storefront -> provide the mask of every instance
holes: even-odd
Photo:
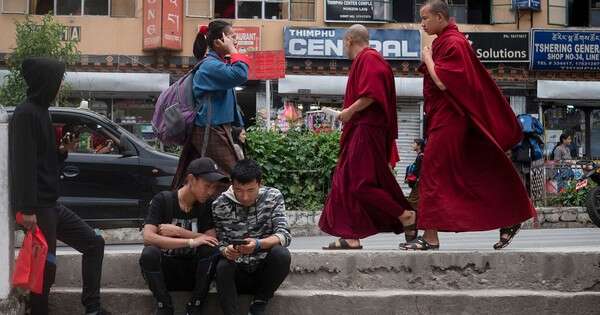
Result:
[[[551,151],[561,134],[565,133],[572,136],[574,144],[572,151],[582,158],[600,158],[600,81],[538,80],[537,85],[537,97],[540,103],[546,132],[547,154]],[[532,69],[540,72],[547,71],[567,71],[579,74],[578,78],[584,78],[586,72],[600,70],[600,32],[596,31],[558,30],[540,30],[532,30]]]

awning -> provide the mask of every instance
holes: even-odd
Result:
[[[65,76],[65,83],[69,84],[71,92],[87,92],[139,94],[142,93],[157,94],[168,88],[170,83],[170,75],[167,73],[131,73],[109,72],[67,72]],[[0,70],[0,85],[2,85],[9,70]]]
[[[344,95],[348,78],[347,76],[323,76],[301,75],[286,75],[285,79],[279,79],[278,84],[278,94],[302,94],[331,96],[340,95]],[[396,93],[397,97],[417,97],[422,98],[423,78],[415,78],[395,77]]]
[[[563,81],[541,80],[537,80],[537,98],[542,99],[569,100],[600,100],[600,81]]]

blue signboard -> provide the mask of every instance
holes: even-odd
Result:
[[[513,8],[521,10],[525,10],[540,11],[541,9],[541,1],[539,0],[513,0]]]
[[[600,70],[600,31],[545,30],[533,30],[532,33],[531,57],[532,55],[531,68],[534,70],[571,70],[594,71]]]
[[[287,27],[284,30],[284,46],[286,58],[345,59],[343,41],[344,35],[347,29],[341,28],[309,28]],[[420,60],[421,40],[420,32],[416,30],[374,29],[370,29],[370,46],[382,53],[385,59],[398,60]]]

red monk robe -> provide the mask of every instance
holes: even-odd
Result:
[[[340,142],[341,147],[338,163],[333,177],[332,188],[325,205],[319,224],[320,228],[326,233],[346,239],[360,239],[382,232],[403,233],[403,227],[398,218],[406,209],[412,210],[388,165],[393,157],[392,150],[396,149],[397,127],[395,85],[392,69],[378,52],[370,48],[366,48],[357,55],[350,70],[344,102],[345,109],[362,97],[372,98],[374,102],[364,110],[354,114],[349,122],[345,124]]]
[[[520,126],[507,101],[483,65],[479,61],[465,37],[454,24],[450,24],[433,42],[432,53],[436,73],[447,89],[442,92],[435,84],[424,65],[420,69],[424,74],[424,93],[427,122],[427,141],[419,185],[420,201],[417,221],[419,229],[427,229],[456,232],[490,230],[514,225],[535,216],[535,211],[522,182],[505,153],[521,140],[522,134]]]

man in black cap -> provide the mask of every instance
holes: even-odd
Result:
[[[21,72],[28,86],[26,99],[16,108],[10,123],[9,142],[11,194],[12,209],[23,214],[22,225],[28,230],[38,227],[44,235],[48,246],[48,256],[44,272],[44,284],[42,294],[30,294],[31,315],[48,314],[48,296],[55,277],[56,267],[55,263],[56,241],[58,239],[82,253],[82,274],[83,290],[81,300],[87,314],[109,314],[100,306],[100,285],[104,247],[104,239],[69,209],[56,203],[59,196],[59,172],[60,166],[75,145],[73,134],[65,134],[60,143],[56,143],[54,130],[48,109],[54,101],[59,91],[65,71],[65,63],[56,60],[45,58],[27,58],[22,64]]]
[[[192,296],[186,307],[187,315],[196,315],[201,313],[215,269],[215,262],[219,255],[218,246],[211,210],[212,198],[221,184],[229,182],[229,178],[221,173],[216,163],[211,158],[200,158],[191,162],[187,169],[183,186],[177,190],[161,192],[153,198],[146,218],[143,234],[145,246],[140,259],[142,273],[157,302],[156,315],[173,314],[174,310],[169,291],[192,291]]]

